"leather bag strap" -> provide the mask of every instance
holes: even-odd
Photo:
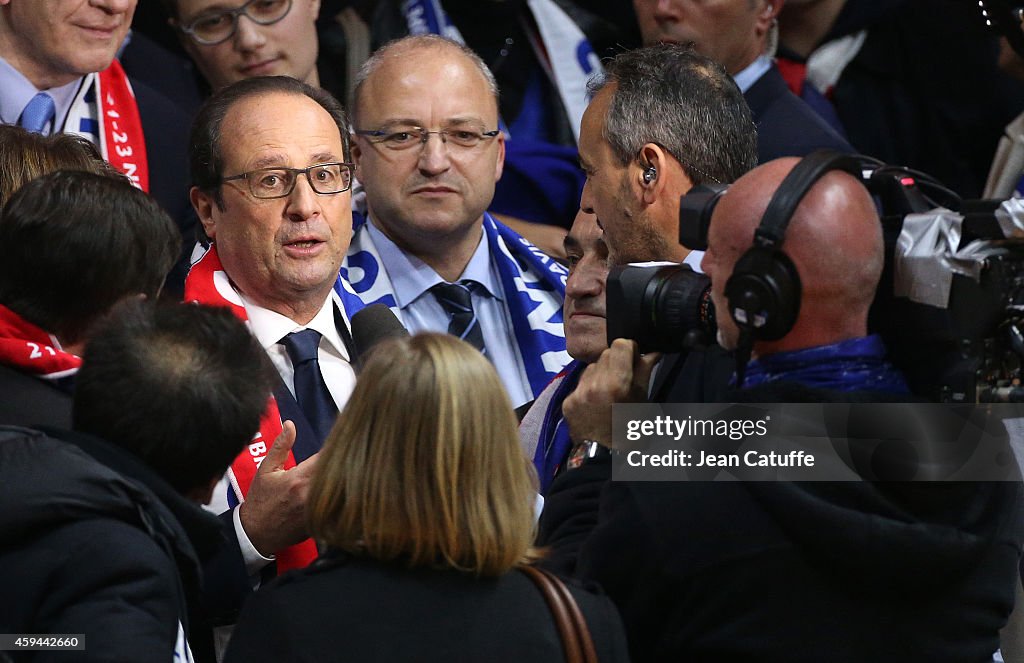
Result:
[[[566,586],[553,574],[533,566],[520,566],[520,570],[539,588],[554,617],[556,626],[562,641],[567,663],[599,663],[589,629],[577,604]]]

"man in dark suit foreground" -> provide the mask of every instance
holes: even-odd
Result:
[[[252,437],[269,394],[273,373],[261,347],[228,311],[179,303],[160,307],[140,300],[123,303],[100,328],[87,348],[77,382],[73,414],[74,432],[45,428],[45,433],[14,427],[0,427],[0,581],[17,600],[5,601],[0,611],[0,630],[9,633],[80,634],[83,648],[69,656],[80,661],[213,661],[213,643],[202,605],[200,563],[223,548],[230,533],[215,516],[200,509],[229,463]]]
[[[325,91],[286,76],[245,79],[218,91],[204,104],[193,127],[191,146],[192,202],[211,248],[190,270],[185,291],[186,300],[226,306],[245,321],[281,375],[258,435],[232,465],[227,482],[215,491],[213,506],[230,513],[248,573],[252,575],[276,561],[278,571],[307,564],[316,556],[316,548],[307,537],[304,513],[306,487],[320,447],[355,384],[354,351],[347,319],[363,305],[337,275],[352,235],[350,188],[352,183],[348,123],[341,105]],[[270,448],[280,434],[278,454]]]

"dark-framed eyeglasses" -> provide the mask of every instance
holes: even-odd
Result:
[[[281,20],[289,13],[292,6],[292,0],[249,0],[236,9],[220,9],[202,13],[185,24],[177,25],[178,29],[189,36],[192,40],[201,45],[216,45],[229,39],[236,33],[240,16],[244,15],[259,25],[271,25]]]
[[[332,162],[313,165],[305,169],[281,167],[263,168],[231,176],[221,178],[221,183],[242,179],[246,180],[251,196],[260,199],[273,199],[287,197],[293,192],[299,175],[304,174],[314,192],[323,195],[338,194],[350,189],[352,182],[352,172],[354,164],[346,162]]]
[[[376,130],[355,129],[354,133],[359,136],[367,137],[373,143],[395,151],[403,151],[424,146],[432,133],[437,135],[445,145],[469,149],[497,136],[501,131],[497,129],[488,131],[481,126],[473,125],[460,125],[433,131],[429,131],[422,127],[407,125],[387,125]]]

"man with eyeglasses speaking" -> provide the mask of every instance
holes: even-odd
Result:
[[[252,575],[276,559],[278,571],[303,566],[316,557],[316,547],[307,537],[304,513],[306,488],[323,441],[353,389],[355,352],[349,330],[349,316],[363,306],[353,293],[343,287],[333,290],[351,237],[351,201],[352,165],[349,158],[349,128],[343,108],[330,94],[287,76],[249,78],[218,91],[204,104],[193,126],[191,142],[192,202],[211,247],[190,270],[185,289],[185,300],[227,306],[243,319],[269,355],[281,378],[261,422],[259,433],[233,463],[223,487],[216,490],[212,508],[230,515],[246,570]],[[217,580],[234,579],[233,589],[244,584],[245,574],[221,571]]]
[[[387,303],[411,331],[431,330],[452,333],[476,346],[494,363],[515,407],[530,402],[571,359],[566,351],[561,313],[567,270],[487,213],[504,162],[505,138],[498,128],[497,86],[490,71],[475,53],[457,43],[432,35],[403,38],[384,46],[363,65],[356,79],[353,107],[355,173],[365,189],[368,219],[357,223],[343,271],[365,303]]]

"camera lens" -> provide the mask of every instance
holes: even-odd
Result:
[[[672,263],[663,263],[654,265],[633,265],[614,267],[609,273],[607,290],[608,334],[609,344],[616,338],[629,338],[637,341],[641,352],[661,351],[676,352],[713,338],[716,330],[714,312],[710,297],[710,280],[706,275],[695,272],[687,265]]]

